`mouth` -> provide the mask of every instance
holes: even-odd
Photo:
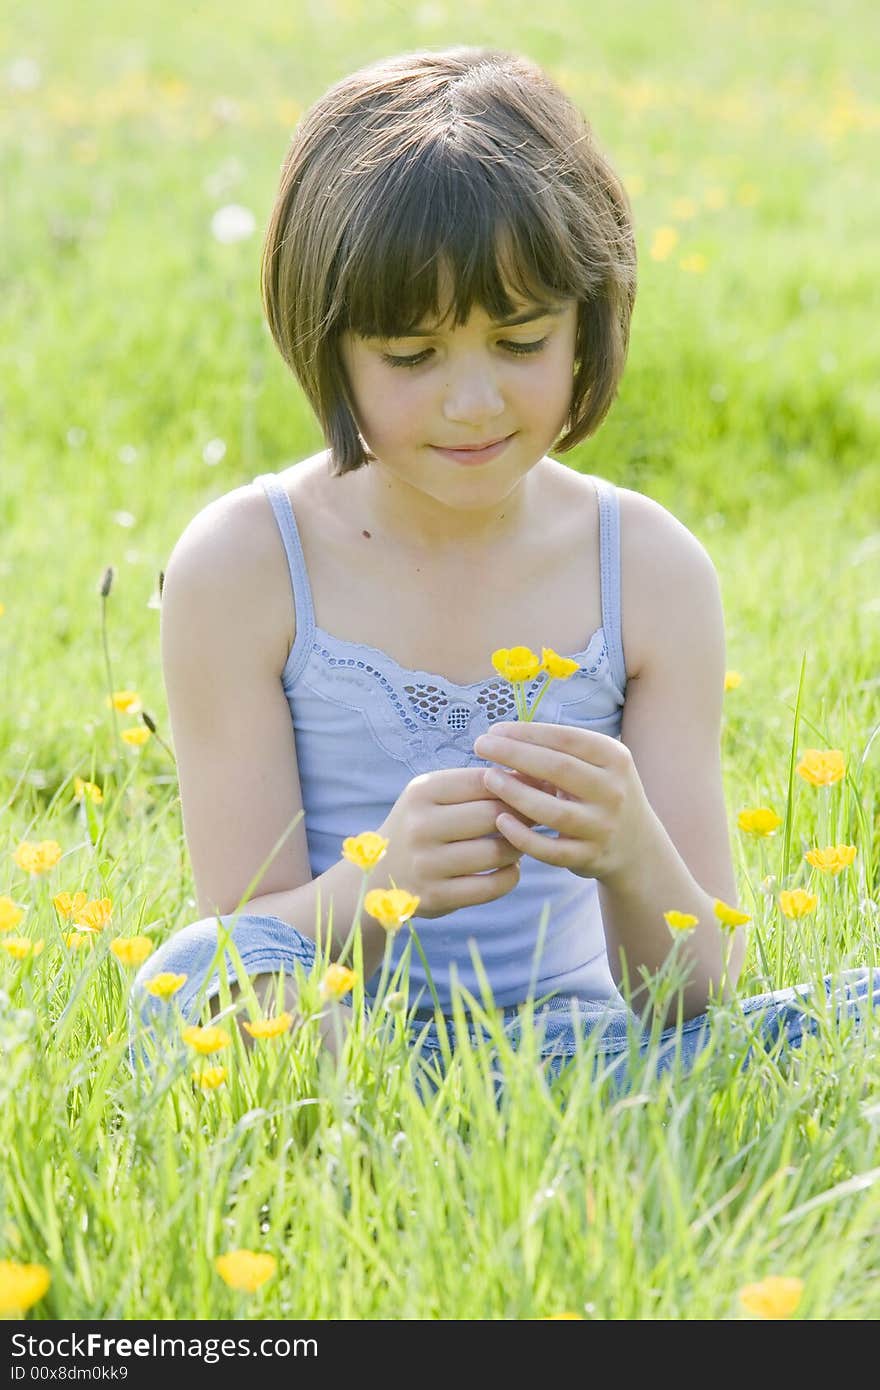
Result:
[[[481,446],[463,446],[456,448],[447,448],[439,446],[429,446],[437,452],[457,462],[475,464],[489,461],[499,455],[515,435],[511,434]]]

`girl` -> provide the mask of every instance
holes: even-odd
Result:
[[[331,955],[344,949],[363,888],[363,871],[342,854],[345,839],[375,829],[389,843],[368,888],[401,887],[419,899],[415,914],[393,943],[392,969],[408,951],[410,1003],[428,1024],[422,1047],[439,1049],[434,1009],[449,1016],[456,982],[478,998],[484,973],[514,1040],[525,1000],[541,1000],[542,1052],[558,1064],[597,1026],[607,1055],[628,1049],[633,1016],[618,987],[662,968],[673,943],[663,912],[674,909],[697,919],[681,946],[686,976],[662,1034],[692,1057],[705,1040],[709,996],[731,996],[746,952],[742,926],[726,934],[714,912],[718,899],[738,916],[719,755],[725,664],[724,625],[717,573],[701,543],[659,504],[551,458],[595,434],[617,391],[626,359],[637,277],[630,200],[580,112],[534,63],[500,51],[459,47],[393,56],[340,80],[305,114],[292,139],[264,243],[262,290],[270,332],[319,419],[328,448],[292,468],[262,476],[205,507],[179,538],[166,571],[162,608],[163,665],[201,920],[174,933],[140,970],[131,997],[132,1052],[141,1027],[193,1019],[219,992],[218,916],[264,1004],[283,966],[287,1007],[295,1011],[294,964],[314,965],[316,917],[332,906]],[[565,678],[525,684],[528,720],[492,661],[521,646],[568,659]],[[791,1043],[812,1023],[792,989],[744,1001],[770,1038],[784,1022]],[[376,1000],[386,929],[361,913],[366,1002]],[[326,1045],[337,1053],[352,1008],[328,1003]],[[154,997],[145,986],[166,971],[187,977],[169,1003]],[[845,982],[857,1000],[874,992],[874,976],[861,970]]]

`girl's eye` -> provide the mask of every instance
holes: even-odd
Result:
[[[416,367],[426,361],[430,354],[430,348],[414,356],[398,356],[385,353],[381,354],[384,361],[393,366],[406,367]],[[511,341],[506,341],[501,344],[507,351],[515,355],[526,355],[539,352],[547,342],[546,337],[534,342],[528,343],[515,343]]]

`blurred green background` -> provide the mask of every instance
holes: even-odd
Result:
[[[384,54],[464,42],[517,50],[540,62],[582,108],[633,198],[640,265],[629,361],[618,399],[598,435],[563,458],[570,465],[646,492],[671,509],[706,545],[722,578],[730,665],[744,676],[730,700],[726,768],[730,789],[766,798],[779,788],[765,770],[786,753],[801,659],[806,652],[805,714],[819,724],[838,709],[829,740],[862,749],[876,719],[880,644],[880,393],[877,270],[880,11],[868,0],[822,4],[544,2],[309,3],[65,4],[0,9],[3,217],[0,478],[0,670],[0,795],[27,786],[43,806],[65,779],[112,758],[98,590],[107,565],[117,568],[108,611],[115,688],[134,688],[168,737],[159,655],[158,575],[183,527],[208,500],[323,447],[317,424],[269,338],[259,299],[260,244],[291,132],[303,110],[340,76]],[[173,780],[169,759],[154,745],[139,753],[148,779]],[[225,241],[220,212],[233,207],[246,234]]]

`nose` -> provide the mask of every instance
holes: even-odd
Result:
[[[478,437],[490,434],[493,421],[506,417],[507,411],[504,399],[499,390],[493,369],[483,361],[479,363],[472,357],[469,361],[463,359],[457,368],[449,373],[446,379],[443,412],[446,420],[459,426],[466,427]]]

